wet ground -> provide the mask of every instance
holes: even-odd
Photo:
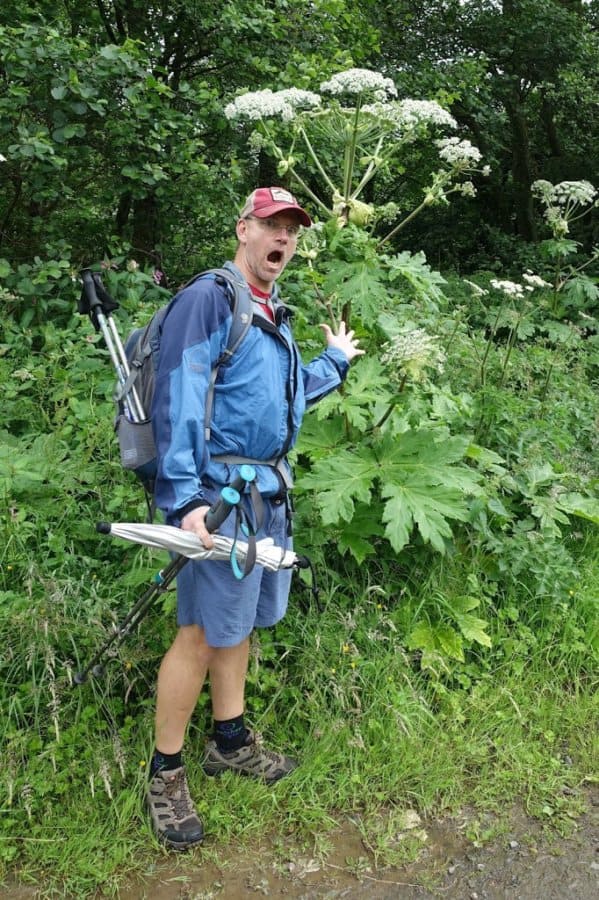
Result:
[[[395,836],[381,819],[381,828],[370,822],[370,835],[362,823],[346,821],[330,837],[327,855],[313,857],[277,840],[277,846],[256,846],[254,850],[220,856],[217,863],[180,856],[174,864],[160,865],[148,874],[144,884],[138,881],[120,894],[121,900],[233,900],[244,897],[279,897],[294,900],[354,900],[365,897],[374,900],[438,900],[598,900],[599,896],[599,788],[587,794],[587,811],[578,819],[567,838],[544,828],[516,807],[506,817],[465,815],[456,820],[421,823],[415,814],[402,822]],[[384,832],[388,850],[395,843],[399,856],[404,846],[406,857],[417,857],[408,864],[391,867],[376,867],[376,843]]]
[[[408,812],[374,821],[345,820],[323,840],[320,836],[321,852],[311,854],[305,847],[299,848],[289,839],[276,836],[269,843],[243,850],[206,845],[196,852],[162,857],[143,875],[122,888],[118,900],[232,900],[266,897],[306,900],[440,900],[599,900],[599,787],[595,786],[585,794],[586,812],[573,822],[567,837],[544,827],[516,807],[503,815],[466,813],[457,818],[423,823],[415,813]],[[0,885],[0,899],[31,900],[44,895],[34,889]],[[398,864],[387,866],[377,865],[383,848],[387,859],[394,857]]]

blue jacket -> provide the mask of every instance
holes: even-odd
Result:
[[[303,364],[289,327],[285,307],[276,304],[276,326],[255,308],[253,323],[229,363],[220,367],[214,391],[210,439],[206,441],[204,431],[204,405],[212,368],[226,347],[232,316],[225,290],[210,277],[204,277],[185,288],[172,299],[163,322],[158,366],[152,410],[152,420],[158,456],[158,470],[155,487],[155,502],[172,522],[203,499],[203,486],[229,484],[239,466],[214,459],[224,454],[259,460],[282,459],[296,441],[305,409],[339,386],[346,375],[349,365],[345,353],[330,346],[307,365]],[[267,498],[280,492],[280,480],[272,465],[256,465],[258,490]]]

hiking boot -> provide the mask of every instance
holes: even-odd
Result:
[[[246,744],[239,749],[226,753],[219,750],[215,740],[211,739],[207,742],[205,755],[203,763],[203,771],[210,776],[217,775],[229,770],[248,776],[263,780],[267,784],[272,784],[293,771],[298,765],[297,761],[282,754],[264,748],[258,740],[253,731],[248,730]]]
[[[197,813],[190,795],[184,766],[175,769],[158,771],[151,779],[149,783],[146,798],[154,830],[160,840],[173,849],[183,850],[202,841],[204,835],[202,823]]]

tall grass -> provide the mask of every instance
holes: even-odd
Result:
[[[303,765],[275,790],[227,775],[216,781],[203,778],[200,769],[203,736],[210,724],[207,697],[203,697],[191,727],[186,757],[194,792],[209,835],[207,848],[194,851],[194,858],[223,851],[232,841],[253,842],[258,835],[289,833],[305,843],[326,834],[337,817],[352,814],[371,832],[379,818],[414,808],[422,817],[457,813],[465,802],[479,809],[500,809],[516,797],[523,797],[529,813],[562,828],[581,810],[583,784],[597,773],[597,616],[599,541],[589,538],[576,589],[559,608],[529,611],[516,595],[503,606],[524,609],[518,622],[498,614],[493,619],[493,648],[482,648],[439,676],[421,669],[419,655],[405,651],[406,617],[427,599],[414,590],[409,604],[389,585],[355,585],[355,593],[344,595],[323,577],[323,612],[305,606],[303,593],[295,593],[288,616],[275,629],[261,632],[254,641],[248,688],[248,717],[270,743],[298,754]],[[73,688],[71,673],[104,635],[109,614],[93,584],[32,581],[27,603],[0,609],[2,775],[0,779],[0,857],[4,871],[43,887],[42,893],[60,889],[72,896],[90,896],[100,887],[115,894],[124,874],[142,870],[160,850],[149,828],[142,802],[151,738],[153,681],[157,664],[172,634],[172,614],[156,608],[107,669],[107,680]],[[393,841],[385,842],[379,823],[375,843],[378,862],[396,861]]]

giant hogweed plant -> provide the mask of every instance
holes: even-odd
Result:
[[[250,146],[269,153],[277,160],[279,175],[299,188],[310,198],[321,219],[298,248],[308,265],[300,277],[312,306],[314,297],[335,326],[344,317],[369,346],[369,354],[354,367],[343,391],[325,400],[305,426],[298,454],[310,463],[298,483],[299,492],[312,491],[324,525],[334,526],[340,551],[349,552],[360,562],[373,551],[381,533],[397,553],[409,543],[415,530],[437,550],[443,553],[451,536],[450,522],[468,518],[469,498],[482,492],[477,470],[465,463],[471,442],[467,434],[451,434],[448,426],[431,414],[432,384],[444,358],[439,344],[422,326],[424,319],[434,322],[442,296],[443,278],[429,268],[423,254],[387,253],[388,242],[421,210],[446,201],[452,193],[475,194],[471,176],[478,171],[482,154],[467,140],[446,133],[457,128],[454,118],[436,101],[398,100],[393,82],[376,72],[353,68],[320,85],[320,94],[295,89],[243,93],[225,108],[226,116],[241,128],[251,127]],[[377,207],[363,198],[375,176],[402,170],[404,159],[414,144],[433,140],[438,158],[437,168],[424,179],[421,202],[408,212],[391,203]],[[381,237],[381,225],[391,226]]]

